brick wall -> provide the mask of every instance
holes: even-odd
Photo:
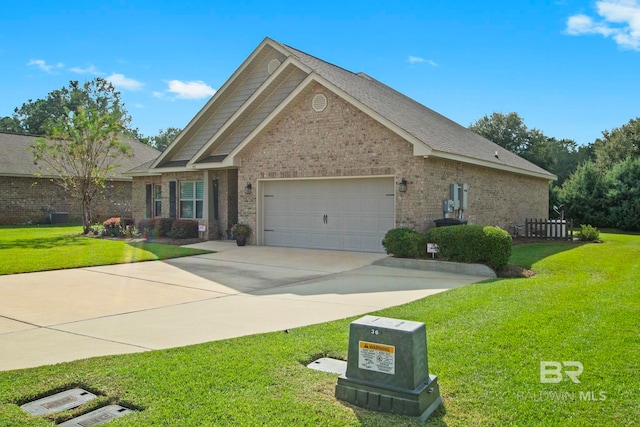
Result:
[[[409,185],[406,193],[396,192],[396,225],[413,227],[423,230],[434,226],[434,220],[442,217],[442,200],[449,198],[449,183],[469,183],[469,209],[464,213],[470,224],[497,225],[506,229],[514,223],[522,223],[525,217],[546,217],[548,209],[548,182],[544,180],[453,161],[413,156],[412,145],[350,104],[317,84],[304,91],[271,122],[241,153],[241,167],[238,173],[238,180],[241,190],[248,181],[257,189],[257,179],[272,179],[309,177],[394,175],[397,183],[405,177]],[[239,221],[249,223],[255,228],[257,221],[256,194],[247,195],[239,191]],[[322,113],[315,112],[311,107],[311,100],[316,93],[323,93],[328,99],[328,105]]]
[[[5,177],[0,177],[0,224],[48,223],[50,212],[70,212],[70,222],[82,223],[82,210],[80,202],[69,196],[67,192],[59,186],[53,183],[49,179],[25,177]],[[113,216],[131,215],[131,182],[126,181],[107,182],[107,186],[101,195],[97,196],[93,206],[93,221],[98,222]]]

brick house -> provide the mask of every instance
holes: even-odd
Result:
[[[35,142],[36,136],[0,132],[0,148],[2,152],[0,159],[0,224],[49,223],[51,213],[60,212],[69,213],[69,221],[78,223],[82,221],[82,211],[80,203],[71,197],[59,186],[52,182],[56,177],[34,163],[33,153],[28,150]],[[142,162],[157,158],[160,152],[153,148],[135,141],[130,141],[133,156],[116,160],[120,166],[114,170],[113,176],[109,179],[103,194],[96,202],[93,211],[94,220],[102,220],[112,216],[131,215],[132,177],[122,175],[123,171],[129,170]]]
[[[270,39],[266,38],[240,66],[159,158],[126,173],[133,177],[133,210],[135,218],[154,217],[193,218],[206,227],[208,239],[224,239],[229,225],[238,222],[248,223],[254,231],[250,240],[252,244],[371,251],[382,251],[381,241],[387,230],[399,226],[408,226],[423,230],[434,226],[434,220],[443,218],[443,200],[450,199],[450,184],[466,184],[466,209],[461,214],[470,224],[489,224],[506,228],[529,217],[545,217],[548,210],[548,184],[555,176],[418,103],[363,73],[353,73]]]

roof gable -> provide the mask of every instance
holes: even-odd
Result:
[[[489,167],[518,171],[549,179],[555,179],[554,175],[481,136],[363,73],[354,73],[319,59],[290,47],[286,46],[299,60],[352,98],[378,115],[414,137],[428,147],[428,155],[482,165]]]
[[[157,167],[170,162],[190,160],[206,145],[210,142],[211,137],[216,134],[271,75],[270,71],[271,61],[276,60],[281,63],[287,59],[280,46],[266,38],[240,66],[190,122],[152,166]]]
[[[43,138],[38,136],[19,134],[0,132],[0,146],[3,154],[0,158],[0,175],[4,176],[27,177],[33,177],[41,174],[43,177],[52,178],[59,176],[46,171],[43,166],[35,165],[33,153],[28,148],[34,145],[37,138]],[[127,176],[123,175],[123,173],[137,166],[142,162],[148,163],[156,159],[161,152],[149,146],[132,139],[126,139],[132,149],[132,157],[121,157],[116,160],[117,165],[109,179],[122,179],[126,180],[131,179]]]
[[[290,102],[313,81],[320,83],[413,144],[415,156],[432,156],[535,176],[546,179],[555,179],[554,175],[363,73],[354,73],[288,46],[266,38],[234,73],[231,77],[194,118],[174,142],[150,168],[181,164],[184,169],[215,167],[237,167],[236,154]],[[283,78],[294,71],[299,74],[287,84],[296,86],[282,90]],[[277,67],[271,67],[274,60],[278,61]]]

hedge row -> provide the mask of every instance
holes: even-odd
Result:
[[[192,238],[198,238],[198,222],[194,220],[166,218],[148,218],[140,221],[138,227],[141,233],[147,238],[155,238],[168,237],[177,239]]]
[[[452,261],[487,264],[495,270],[501,270],[506,266],[511,254],[512,241],[511,237],[506,231],[496,227],[487,226],[466,225],[433,228],[426,233],[421,233],[413,229],[404,227],[391,230],[386,234],[382,243],[387,253],[397,257],[410,258],[419,258],[426,255],[426,242],[438,244],[439,249],[439,257]]]

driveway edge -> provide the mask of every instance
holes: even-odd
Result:
[[[414,259],[387,257],[373,262],[373,265],[421,270],[437,271],[444,272],[492,278],[497,278],[497,276],[491,268],[482,264],[473,264],[442,261],[430,260]]]

